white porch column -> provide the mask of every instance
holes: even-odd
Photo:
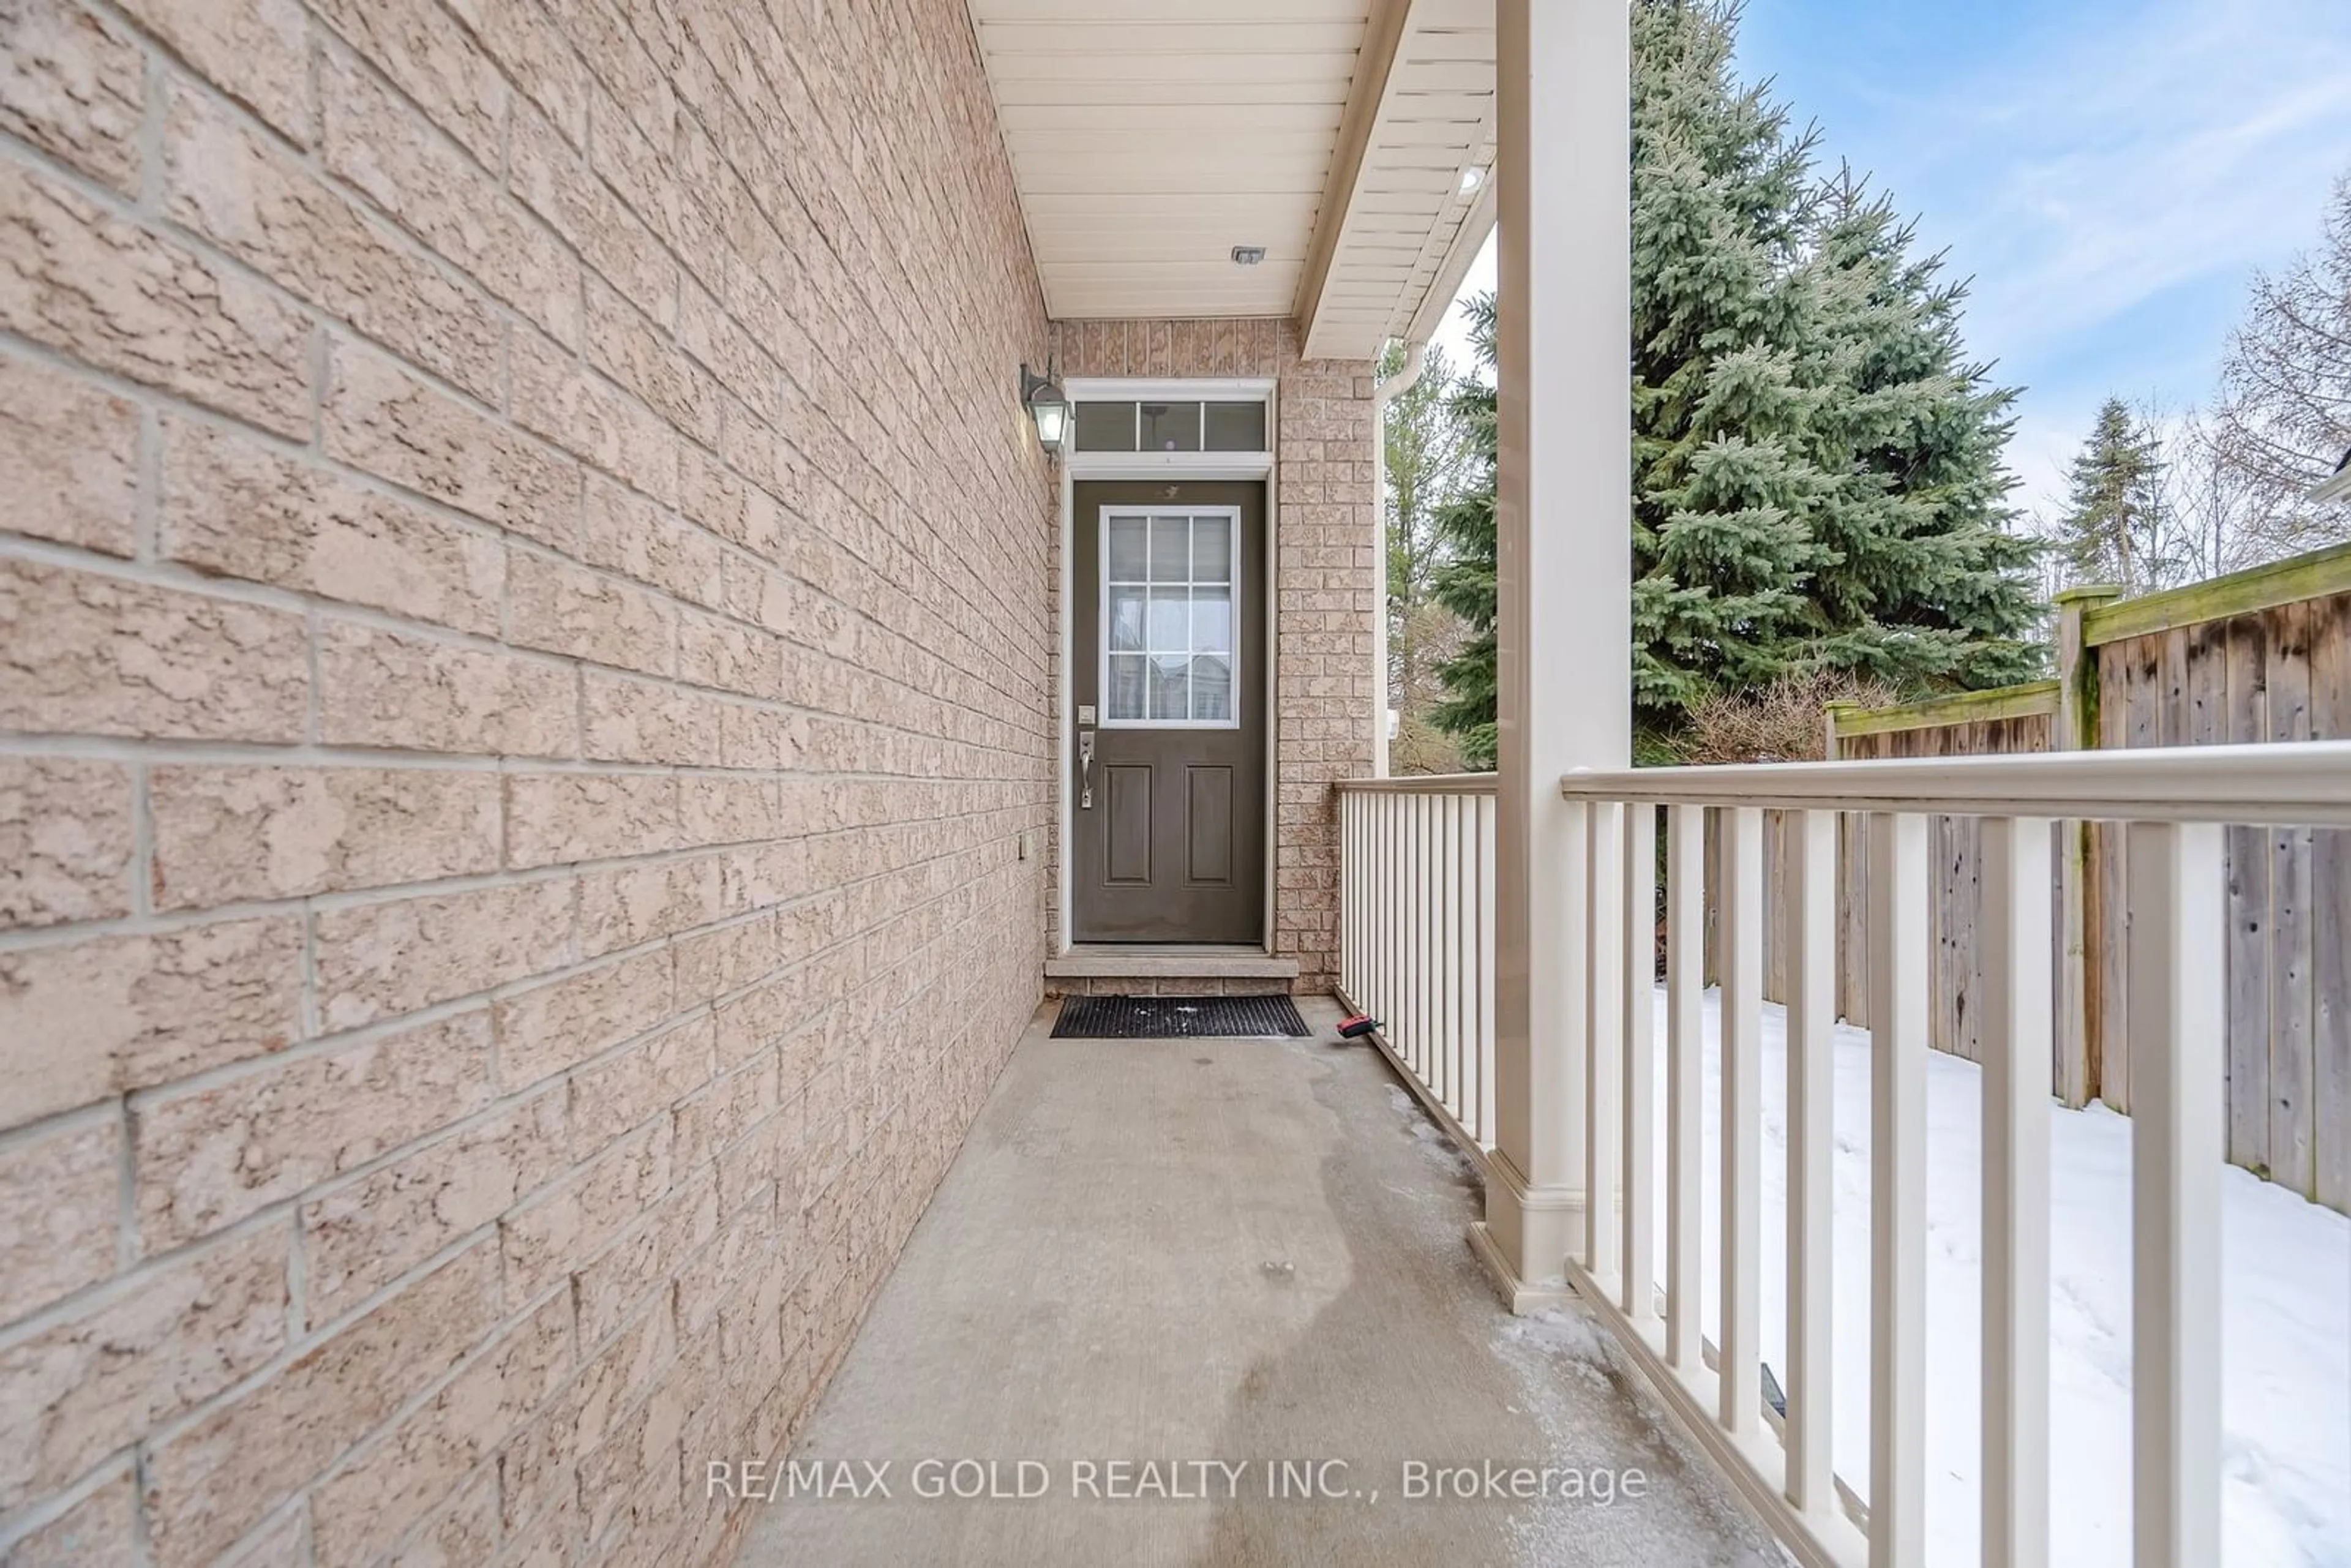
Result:
[[[1495,1100],[1497,1141],[1483,1222],[1472,1240],[1519,1310],[1564,1291],[1564,1260],[1582,1245],[1587,963],[1580,815],[1557,790],[1562,772],[1627,766],[1630,747],[1629,49],[1626,0],[1498,0],[1499,754]]]

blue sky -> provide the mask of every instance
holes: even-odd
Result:
[[[2024,481],[2016,499],[2027,508],[2050,507],[2097,403],[2110,392],[2177,409],[2210,397],[2224,342],[2253,268],[2279,267],[2316,240],[2320,210],[2333,176],[2351,167],[2351,0],[1750,0],[1740,44],[1743,74],[1772,77],[1796,120],[1820,122],[1826,165],[1848,160],[1917,219],[1921,246],[1949,251],[1950,270],[1975,281],[1965,320],[1971,351],[1996,361],[2002,384],[2024,387],[2010,462]],[[1470,275],[1469,288],[1492,287],[1490,247]],[[1459,351],[1456,322],[1439,336]]]

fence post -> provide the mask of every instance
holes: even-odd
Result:
[[[2092,1049],[2095,1028],[2088,988],[2088,959],[2106,933],[2094,928],[2089,901],[2097,826],[2079,820],[2061,822],[2059,956],[2056,993],[2054,1092],[2066,1107],[2079,1109],[2099,1092]],[[2053,728],[2053,750],[2094,750],[2099,747],[2099,676],[2097,657],[2085,641],[2086,613],[2121,596],[2122,589],[2113,585],[2087,585],[2064,589],[2053,597],[2058,618],[2056,641],[2058,706]]]

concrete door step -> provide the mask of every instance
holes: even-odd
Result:
[[[1043,969],[1048,995],[1245,995],[1289,993],[1300,968],[1293,959],[1274,956],[1253,946],[1166,944],[1079,944],[1065,954],[1047,959]]]

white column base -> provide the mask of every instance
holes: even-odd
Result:
[[[1567,1260],[1581,1249],[1584,1226],[1584,1194],[1564,1186],[1538,1186],[1531,1185],[1499,1148],[1488,1155],[1485,1188],[1485,1218],[1470,1226],[1468,1239],[1472,1250],[1486,1269],[1508,1311],[1518,1316],[1560,1306],[1575,1296],[1567,1276]]]

